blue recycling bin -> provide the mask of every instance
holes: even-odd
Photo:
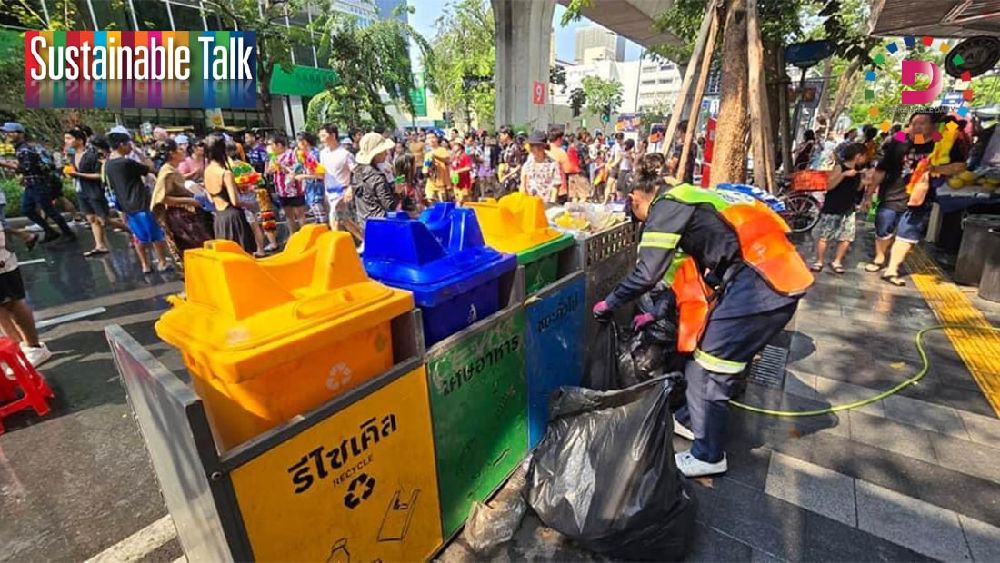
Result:
[[[364,266],[370,277],[393,287],[413,292],[416,304],[422,311],[425,341],[428,347],[496,312],[500,306],[500,278],[517,268],[516,255],[499,252],[485,245],[475,214],[471,209],[456,208],[453,203],[439,203],[424,212],[418,220],[411,219],[405,212],[390,213],[386,219],[369,219],[366,224],[365,237]]]

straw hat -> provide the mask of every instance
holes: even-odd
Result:
[[[391,139],[386,139],[379,133],[372,132],[364,134],[359,143],[359,151],[356,156],[356,162],[362,164],[371,164],[372,158],[395,147],[395,142]]]

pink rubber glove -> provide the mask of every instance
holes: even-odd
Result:
[[[652,323],[656,320],[652,314],[648,313],[642,313],[635,316],[633,320],[633,331],[638,332],[648,325]]]
[[[602,300],[595,304],[593,311],[594,318],[600,321],[606,321],[611,319],[613,313],[608,306],[606,302]]]

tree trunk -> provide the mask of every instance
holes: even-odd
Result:
[[[757,7],[757,0],[747,0],[746,7],[747,11],[748,61],[750,107],[754,162],[754,173],[757,186],[772,193],[776,188],[774,173],[775,167],[775,153],[772,134],[771,122],[764,77],[764,50],[760,32]]]
[[[260,97],[263,110],[263,126],[269,128],[273,126],[272,103],[272,98],[270,92],[270,81],[273,70],[266,70],[262,67],[258,77],[258,81],[260,89]]]
[[[694,74],[699,61],[703,58],[704,49],[712,22],[719,17],[716,8],[717,0],[711,0],[707,3],[705,15],[701,23],[698,36],[692,52],[691,59],[686,66],[680,90],[675,100],[672,113],[664,134],[664,154],[666,158],[670,158],[675,132],[684,110],[694,79]]]
[[[774,148],[774,153],[778,159],[782,158],[780,135],[780,115],[781,107],[779,93],[784,87],[784,70],[779,64],[779,52],[784,50],[784,45],[780,42],[763,38],[764,56],[764,71],[766,100],[768,105],[768,113],[770,117],[771,144]],[[780,162],[776,161],[773,165],[778,166]]]
[[[744,183],[746,174],[746,157],[745,142],[749,127],[747,112],[748,102],[748,54],[746,10],[745,0],[725,0],[725,14],[724,39],[721,58],[723,62],[722,67],[719,118],[717,124],[712,170],[712,183]]]
[[[691,103],[691,110],[684,136],[681,155],[674,173],[679,182],[683,183],[688,160],[691,156],[690,151],[694,141],[694,135],[702,104],[715,48],[719,24],[717,16],[712,16],[707,40],[702,57],[699,72],[698,80],[695,86],[694,98]]]
[[[832,130],[835,126],[836,121],[844,110],[848,102],[854,87],[854,77],[861,65],[860,59],[856,59],[851,62],[838,79],[838,85],[836,93],[828,122],[830,131],[827,132],[832,134]]]
[[[822,116],[827,113],[827,111],[831,97],[829,87],[831,83],[832,73],[833,57],[831,56],[825,60],[821,76],[822,76],[824,81],[823,86],[823,93],[820,99],[815,115],[818,116]]]

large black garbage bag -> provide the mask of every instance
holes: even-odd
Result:
[[[677,560],[683,557],[694,534],[695,504],[684,488],[682,479],[675,465],[672,443],[672,418],[667,404],[671,385],[668,377],[660,377],[620,391],[600,391],[571,387],[562,387],[552,399],[550,421],[545,437],[536,448],[528,482],[528,502],[544,523],[588,549],[610,557],[639,560]]]
[[[618,348],[618,328],[614,321],[598,323],[598,327],[596,337],[587,350],[585,361],[585,367],[582,386],[594,390],[607,390],[618,389],[627,386],[622,380],[619,369]]]

